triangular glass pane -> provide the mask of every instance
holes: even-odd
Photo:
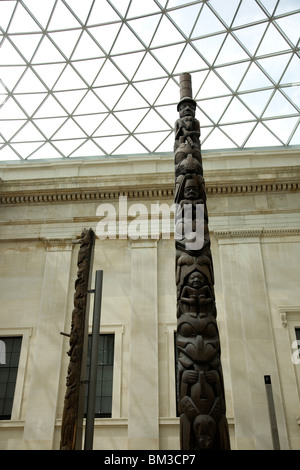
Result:
[[[147,150],[133,137],[129,137],[126,141],[113,152],[114,155],[126,155],[143,154],[147,152]]]
[[[128,6],[130,2],[129,0],[111,0],[111,2],[118,11],[124,18],[126,13],[127,12]]]
[[[249,59],[249,57],[234,38],[233,37],[232,35],[228,35],[228,36],[218,56],[215,64],[223,64],[235,62],[242,60]]]
[[[169,130],[168,132],[154,132],[143,134],[136,134],[135,136],[142,144],[146,146],[146,147],[151,153],[155,152],[157,148],[161,146],[163,140],[164,141],[170,134]],[[168,148],[171,152],[173,146],[172,146]]]
[[[224,112],[227,106],[231,99],[231,97],[222,97],[224,98],[219,98],[206,100],[202,100],[198,102],[199,106],[211,120],[212,122],[216,123]]]
[[[154,131],[158,131],[167,130],[170,126],[169,127],[154,110],[150,110],[143,120],[136,129],[135,131],[139,133],[142,133],[148,131],[152,132]]]
[[[93,0],[77,1],[79,0],[67,0],[68,5],[70,6],[73,11],[78,17],[83,24],[85,24],[86,20],[92,4]]]
[[[71,63],[90,87],[93,83],[105,60],[106,59],[98,58],[96,59],[77,61]]]
[[[97,1],[93,3],[93,8],[88,20],[88,25],[95,25],[107,23],[117,21],[121,21],[120,17],[108,3],[109,2],[99,2]]]
[[[26,118],[26,116],[21,109],[13,99],[11,96],[0,109],[0,119],[22,119]]]
[[[278,5],[275,14],[278,15],[285,13],[287,13],[295,10],[299,8],[299,5],[298,0],[287,0],[285,1],[280,1]]]
[[[62,30],[75,28],[79,28],[80,24],[75,18],[67,7],[61,2],[57,2],[55,6],[54,12],[51,18],[50,22],[48,26],[48,31],[58,30]]]
[[[117,110],[126,110],[136,108],[144,107],[148,107],[148,104],[135,89],[131,86],[129,86],[126,91],[117,104],[115,108]]]
[[[168,137],[154,150],[157,154],[158,152],[165,153],[173,153],[174,142],[174,138],[173,133],[172,133],[168,135]]]
[[[275,7],[278,2],[278,0],[260,0],[262,4],[267,10],[271,15],[273,14],[274,10]]]
[[[223,1],[225,0],[210,0],[209,4],[213,7],[222,19],[224,21],[225,21],[228,26],[230,26],[234,17],[237,8],[240,2],[240,0],[232,0],[225,2]]]
[[[7,161],[14,160],[20,160],[16,152],[15,153],[11,147],[7,145],[0,149],[0,160],[3,161],[9,160]]]
[[[123,136],[114,136],[112,137],[94,138],[94,141],[104,150],[106,154],[110,155],[125,139],[127,137]]]
[[[183,50],[184,46],[184,44],[177,44],[179,45],[168,46],[160,48],[154,49],[152,50],[152,54],[156,57],[166,70],[171,74]]]
[[[12,137],[26,122],[25,120],[15,120],[5,119],[0,121],[0,132],[7,141],[11,139]],[[3,116],[1,116],[2,120]]]
[[[225,95],[229,95],[230,91],[225,85],[217,76],[214,72],[215,71],[210,71],[205,81],[198,94],[197,95],[197,99],[204,99],[206,98],[220,96]]]
[[[202,11],[195,27],[192,34],[192,37],[195,38],[208,35],[212,33],[220,32],[225,30],[225,28],[215,15],[205,3],[202,10]]]
[[[268,117],[277,116],[281,116],[295,114],[297,113],[297,111],[288,101],[282,94],[281,92],[277,90],[274,95],[269,105],[264,114],[264,118]]]
[[[276,53],[290,49],[290,47],[275,27],[271,24],[269,24],[269,27],[259,48],[256,55],[264,55],[276,52]]]
[[[273,90],[266,90],[264,91],[260,91],[251,93],[241,94],[240,97],[247,106],[254,112],[257,117],[260,117],[264,110],[267,105],[268,101],[270,97],[273,92]]]
[[[44,141],[44,137],[42,135],[37,129],[31,122],[28,122],[14,137],[11,141],[18,142],[39,141]]]
[[[106,53],[110,53],[112,47],[114,42],[117,37],[119,29],[120,29],[121,25],[120,23],[115,23],[117,24],[112,24],[100,26],[92,27],[89,28],[89,31],[96,40],[101,47]]]
[[[135,53],[119,55],[120,56],[115,56],[113,59],[117,66],[119,67],[129,80],[131,80],[137,69],[143,58],[145,54],[144,50],[143,52],[139,52]]]
[[[53,40],[65,56],[67,59],[71,56],[77,41],[80,35],[81,30],[68,30],[70,31],[65,31],[59,32],[49,33],[49,35]],[[87,49],[89,52],[90,53],[90,49]],[[80,43],[82,39],[82,37],[81,36]],[[77,51],[77,47],[75,53],[75,55]],[[74,56],[72,56],[72,59],[74,59]]]
[[[288,96],[296,106],[300,107],[300,82],[299,84],[295,83],[296,84],[291,84],[291,86],[282,88],[282,90],[284,93],[284,94]]]
[[[201,5],[196,5],[189,6],[177,10],[169,11],[169,15],[179,28],[185,35],[186,37],[190,37],[193,28],[199,12]]]
[[[216,69],[217,72],[223,79],[232,90],[235,91],[240,83],[250,63],[246,62],[242,63],[241,63],[234,65],[222,67]]]
[[[49,95],[48,96],[46,100],[45,100],[43,104],[37,112],[35,116],[36,118],[43,117],[62,117],[67,116],[67,114],[54,98],[53,96]]]
[[[172,7],[184,5],[191,2],[189,1],[191,0],[169,0],[168,3],[168,8],[172,8]],[[160,3],[163,4],[162,0]]]
[[[212,70],[208,75],[206,79],[197,96],[197,99],[213,98],[217,96],[228,95],[230,94],[230,90],[224,84],[217,76]]]
[[[217,128],[216,128],[203,143],[203,149],[219,149],[232,148],[236,148],[237,146],[222,132]]]
[[[291,56],[290,54],[283,54],[283,55],[271,57],[259,60],[258,62],[264,69],[271,78],[277,83],[282,75],[286,67],[289,60],[290,60]]]
[[[213,123],[213,121],[208,118],[207,114],[205,114],[201,108],[201,100],[198,104],[199,109],[197,109],[196,113],[196,117],[200,122],[201,132],[201,136],[203,127],[207,126],[211,126]]]
[[[162,118],[163,118],[169,123],[170,127],[174,127],[175,122],[179,117],[176,107],[175,103],[174,105],[162,106],[158,106],[155,108],[156,110]]]
[[[114,54],[118,54],[132,52],[143,49],[143,47],[141,43],[137,38],[131,31],[126,24],[123,24],[123,25],[112,50],[113,55]]]
[[[27,35],[16,35],[12,38],[14,43],[18,49],[25,58],[26,60],[30,62],[35,51],[42,37],[42,35],[38,34],[31,34]]]
[[[240,87],[239,88],[240,91],[249,90],[254,90],[258,88],[268,87],[274,85],[270,81],[266,76],[259,68],[255,63],[252,63]]]
[[[97,95],[90,90],[85,96],[79,105],[75,110],[76,114],[87,114],[96,113],[107,112],[107,111],[106,107],[102,104]]]
[[[128,86],[124,84],[125,85],[119,85],[109,86],[101,88],[94,88],[94,91],[105,104],[106,105],[107,105],[109,109],[113,109],[115,105],[126,88]]]
[[[15,89],[15,91],[19,93],[36,92],[46,92],[47,90],[40,80],[32,70],[28,67],[25,73],[22,78],[19,82]]]
[[[290,145],[299,145],[300,143],[300,120],[297,128],[290,142]]]
[[[41,1],[39,0],[25,0],[24,2],[27,7],[35,17],[38,22],[40,23],[43,28],[46,28],[48,22],[50,17],[51,12],[53,8],[55,1],[56,0],[48,0],[45,2],[43,2],[43,6],[41,9]]]
[[[195,45],[197,49],[207,61],[211,64],[213,64],[219,51],[221,46],[224,41],[225,37],[224,33],[220,34],[219,34],[198,40],[193,41],[194,47]]]
[[[251,55],[255,55],[255,53],[260,42],[263,34],[268,24],[269,23],[263,23],[236,30],[235,29],[234,34],[240,41],[249,52]]]
[[[8,30],[11,35],[11,33],[32,32],[42,32],[38,25],[29,14],[25,9],[19,1],[18,1],[16,10],[14,14]]]
[[[92,135],[103,121],[106,115],[104,114],[94,114],[92,115],[74,116],[74,119],[80,126],[89,136]]]
[[[95,136],[99,137],[104,136],[126,135],[128,134],[128,132],[118,120],[111,113],[100,126],[95,133]]]
[[[256,22],[267,18],[267,17],[262,10],[258,5],[255,0],[243,0],[238,11],[233,24],[234,27],[237,26]]]
[[[91,140],[88,140],[73,153],[72,153],[71,157],[91,157],[100,156],[104,155],[103,151]]]
[[[57,92],[56,91],[55,96],[62,105],[67,111],[68,113],[72,113],[73,111],[76,107],[85,94],[87,90],[71,90],[69,91],[61,92]]]
[[[299,38],[300,13],[292,15],[291,15],[284,18],[280,18],[276,20],[276,22],[295,46],[297,45]]]
[[[81,130],[77,124],[70,118],[69,118],[54,136],[54,139],[67,139],[78,138],[82,137],[82,138],[86,137],[85,133]]]
[[[35,65],[34,68],[35,70],[49,89],[51,89],[65,66],[65,64],[47,64],[43,65]]]
[[[30,94],[15,94],[15,97],[25,111],[30,117],[46,97],[46,93],[32,93]]]
[[[178,103],[180,95],[178,85],[171,79],[169,79],[166,85],[162,91],[162,92],[156,102],[156,105],[166,105],[173,102]],[[174,109],[176,110],[176,106]]]
[[[234,97],[231,103],[225,113],[220,122],[223,124],[228,123],[239,122],[243,121],[252,120],[254,119],[254,115],[244,106],[238,98]]]
[[[161,15],[148,16],[150,17],[139,18],[134,20],[128,21],[128,23],[134,30],[138,36],[139,36],[146,46],[148,46],[152,38],[158,24]],[[138,3],[144,6],[144,2],[138,1]],[[152,5],[153,1],[151,0]]]
[[[257,147],[262,147],[275,146],[282,145],[281,142],[272,135],[263,124],[259,123],[258,124],[252,134],[248,140],[245,145],[245,147],[249,148],[250,147],[254,148]]]
[[[199,55],[190,44],[187,44],[179,61],[175,69],[174,73],[178,74],[179,73],[185,73],[185,71],[190,69],[191,68],[191,64],[197,64],[195,68],[200,69],[205,69],[208,67],[207,65],[202,59]]]
[[[34,119],[35,124],[48,139],[52,137],[55,133],[62,125],[66,120],[66,117],[63,117],[59,118],[48,118]]]
[[[11,66],[9,67],[1,67],[1,80],[3,84],[8,90],[12,91],[15,85],[18,81],[26,69],[26,67],[24,66]]]
[[[181,42],[185,39],[166,16],[163,16],[155,35],[151,45],[153,47],[172,44],[173,43]]]
[[[62,159],[62,155],[49,143],[45,143],[42,147],[40,147],[37,151],[33,153],[33,155],[29,157],[31,161],[31,159],[41,159],[58,158]]]
[[[15,150],[25,159],[27,158],[36,150],[42,145],[41,142],[24,142],[20,143],[15,143],[10,146]],[[0,153],[1,155],[1,151]]]
[[[6,37],[2,43],[1,50],[1,65],[24,65],[24,61],[23,59],[7,38]]]
[[[14,9],[17,3],[16,1],[7,1],[3,2],[4,1],[0,2],[0,9],[1,27],[2,27],[5,32],[12,15]]]
[[[121,84],[125,82],[126,82],[126,80],[119,70],[116,67],[111,61],[107,59],[99,74],[94,83],[94,87],[101,86],[116,84]]]
[[[126,111],[116,112],[115,115],[124,125],[130,132],[134,131],[134,130],[141,121],[145,115],[147,111],[147,109],[136,109],[138,110]]]
[[[127,18],[129,18],[148,15],[148,14],[153,13],[160,11],[159,7],[156,4],[153,0],[132,0],[127,16]]]
[[[276,119],[264,121],[264,124],[267,125],[270,130],[277,136],[278,136],[285,145],[287,145],[291,134],[295,127],[298,121],[298,117],[293,117],[295,118],[277,119]]]
[[[292,59],[281,81],[281,83],[298,83],[299,81],[300,60],[300,58],[295,54]]]
[[[157,97],[165,85],[167,81],[166,77],[165,79],[161,79],[148,81],[139,82],[135,84],[135,88],[139,90],[142,95],[150,104],[155,103]]]
[[[224,125],[219,127],[239,146],[242,146],[245,141],[250,134],[253,129],[255,125],[255,121],[251,123],[245,123],[230,125]]]
[[[64,58],[47,36],[45,35],[42,40],[39,46],[37,51],[34,56],[33,61],[34,64],[42,63],[61,62],[65,60]]]
[[[68,64],[60,77],[54,87],[54,90],[64,90],[80,88],[84,88],[87,86],[86,85],[78,75],[71,65]]]
[[[72,60],[77,60],[89,58],[103,57],[104,53],[101,50],[96,43],[86,31],[83,31],[83,32],[72,56]],[[88,54],[87,56],[87,52],[88,50]]]
[[[166,76],[166,73],[149,52],[147,52],[135,76],[135,80],[142,80],[152,78],[157,78]]]
[[[65,140],[54,140],[52,141],[56,148],[58,148],[62,154],[66,157],[67,157],[85,141],[84,139],[77,139],[73,138],[75,139]]]

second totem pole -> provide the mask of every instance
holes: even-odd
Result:
[[[178,355],[178,408],[180,415],[180,444],[182,450],[229,450],[230,446],[220,354],[220,341],[216,317],[217,313],[215,304],[213,263],[211,254],[206,199],[205,182],[203,176],[199,121],[195,118],[196,104],[192,96],[191,75],[187,73],[180,75],[180,100],[177,107],[179,118],[175,124],[175,199],[176,209],[175,224],[176,258],[177,312],[177,326],[176,343]]]

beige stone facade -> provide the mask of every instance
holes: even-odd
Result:
[[[58,449],[68,362],[68,338],[59,334],[70,330],[77,265],[78,244],[74,243],[84,228],[93,228],[97,235],[105,203],[115,208],[119,227],[120,197],[127,198],[128,224],[136,228],[137,216],[145,207],[149,215],[155,204],[173,204],[174,173],[172,155],[8,164],[0,165],[0,255],[1,293],[0,336],[21,335],[23,339],[11,420],[0,420],[0,449]],[[280,445],[282,449],[300,449],[300,362],[292,359],[296,327],[300,328],[300,236],[299,149],[243,151],[203,154],[203,163],[208,199],[208,208],[215,276],[215,287],[227,407],[232,449],[252,450],[273,449],[264,375],[271,376]],[[100,268],[104,273],[101,324],[101,333],[115,333],[112,417],[95,420],[94,449],[107,449],[179,450],[179,419],[176,415],[174,337],[176,326],[176,303],[174,261],[174,241],[172,226],[160,217],[158,238],[146,234],[151,218],[141,221],[141,237],[125,236],[95,240],[94,272]]]

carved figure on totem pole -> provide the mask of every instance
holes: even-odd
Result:
[[[229,450],[230,446],[220,354],[220,341],[216,317],[217,313],[215,304],[213,262],[210,247],[205,185],[203,174],[200,139],[200,124],[195,117],[196,103],[192,97],[191,78],[190,74],[182,74],[180,78],[180,101],[178,105],[179,117],[175,124],[175,201],[179,209],[175,217],[176,234],[180,233],[176,240],[177,323],[178,377],[178,407],[180,414],[180,441],[182,450]],[[185,237],[185,233],[181,226],[188,223],[197,237],[198,204],[204,206],[202,213],[204,227],[202,245],[195,244],[195,248]],[[186,206],[191,208],[187,215]],[[192,219],[187,221],[186,216]]]

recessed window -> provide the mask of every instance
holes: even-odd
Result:
[[[112,402],[113,380],[114,354],[114,334],[101,334],[99,338],[99,348],[97,372],[96,398],[95,407],[95,418],[110,418],[112,415]],[[91,335],[89,335],[88,342],[87,372],[87,378],[89,378],[90,370],[91,346]],[[85,413],[86,415],[87,405],[87,397],[88,389],[86,395]]]
[[[22,337],[0,337],[0,420],[7,420],[11,419],[14,396],[18,369],[20,354],[22,341]]]

